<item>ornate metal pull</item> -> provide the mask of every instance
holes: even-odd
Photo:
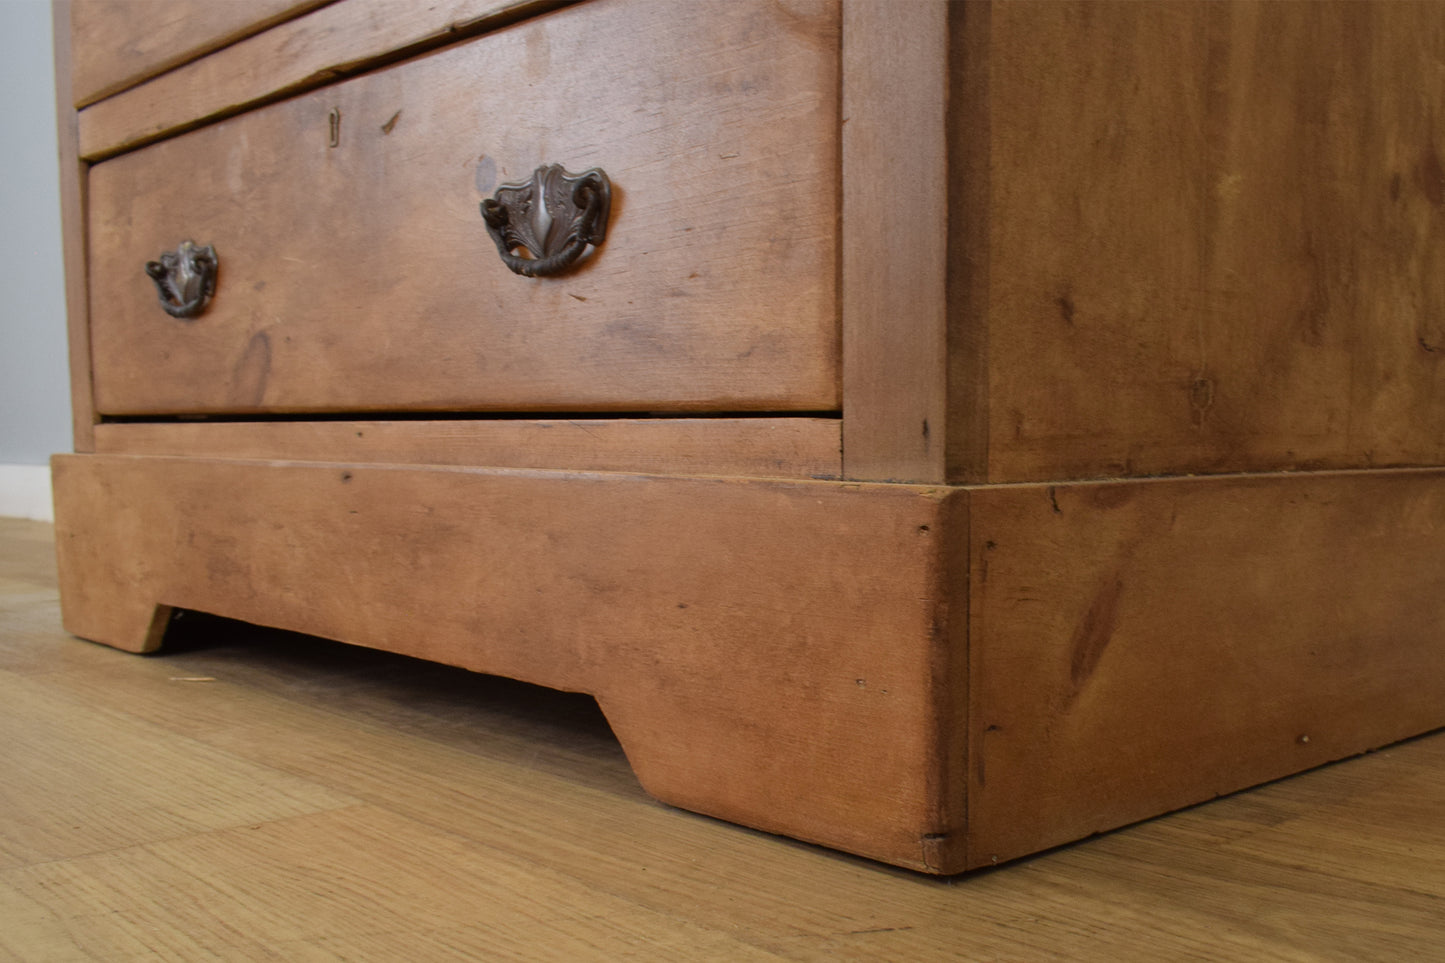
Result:
[[[219,259],[212,246],[201,247],[190,241],[183,241],[176,251],[162,253],[158,260],[146,262],[145,270],[157,286],[161,306],[172,317],[187,319],[198,317],[204,310],[214,292]]]
[[[582,255],[588,246],[603,243],[610,206],[610,181],[603,170],[595,168],[573,176],[560,165],[539,166],[528,183],[500,185],[494,197],[482,201],[480,212],[506,266],[519,275],[537,277],[556,275],[568,270]],[[524,249],[529,256],[514,254],[516,249]]]

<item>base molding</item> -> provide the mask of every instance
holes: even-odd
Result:
[[[1445,725],[1445,471],[1393,471],[956,488],[799,481],[109,455],[66,455],[54,460],[63,617],[73,634],[139,652],[161,644],[168,606],[193,609],[435,660],[596,696],[645,787],[664,802],[924,871],[947,873],[1003,861]]]
[[[457,468],[262,462],[139,456],[70,455],[54,459],[64,626],[75,635],[138,652],[157,646],[164,606],[192,609],[406,654],[595,696],[645,788],[667,803],[924,870],[956,870],[956,858],[939,854],[939,837],[961,841],[962,787],[943,788],[936,777],[956,735],[941,724],[950,650],[942,558],[961,493],[901,486]]]
[[[971,493],[968,863],[977,866],[1026,854],[1368,750],[1445,725],[1445,472],[1430,470],[1241,476],[979,489]]]

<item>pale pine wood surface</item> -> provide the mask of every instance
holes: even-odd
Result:
[[[987,398],[968,380],[953,385],[958,416],[987,419],[981,436],[961,445],[951,477],[1005,482],[1138,475],[1441,464],[1445,457],[1445,397],[1438,390],[1445,363],[1444,219],[1445,87],[1418,78],[1438,75],[1445,56],[1445,18],[1438,3],[1107,3],[955,5],[964,66],[953,102],[987,105],[987,112],[955,116],[954,151],[988,150],[986,193],[957,212],[983,270],[958,271],[961,334],[987,374]]]
[[[96,449],[103,453],[175,455],[230,458],[466,465],[606,471],[833,478],[840,474],[840,421],[826,418],[574,419],[556,420],[504,419],[459,420],[110,423],[95,426]]]
[[[1441,566],[1445,476],[1439,469],[1224,477],[1045,486],[987,486],[970,491],[969,688],[969,866],[1033,851],[1429,730],[1445,721],[1445,567]]]
[[[940,713],[956,678],[944,669],[961,649],[945,637],[960,621],[944,589],[943,547],[957,544],[964,494],[929,488],[542,471],[76,455],[52,459],[65,627],[82,637],[140,653],[158,646],[169,608],[195,609],[596,696],[644,786],[658,798],[692,810],[908,866],[955,868],[963,792],[959,772],[950,792],[931,781],[960,729],[942,724]]]
[[[940,482],[945,478],[947,264],[949,219],[945,136],[949,106],[947,6],[940,2],[898,4],[882,0],[846,4],[843,27],[841,250],[840,297],[842,320],[845,475],[850,478],[918,482]]]
[[[938,881],[698,817],[648,801],[590,700],[359,649],[191,617],[175,654],[141,658],[69,638],[60,630],[49,525],[0,519],[0,957],[4,960],[459,960],[478,959],[839,960],[1434,960],[1445,942],[1445,734],[1432,735],[988,872]]]

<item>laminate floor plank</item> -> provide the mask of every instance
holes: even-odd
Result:
[[[65,859],[137,844],[348,805],[355,800],[309,780],[254,765],[201,743],[160,733],[143,722],[96,711],[11,674],[0,671],[0,773],[0,813],[0,869]]]
[[[186,614],[173,628],[168,655],[137,657],[73,639],[60,629],[49,526],[0,518],[0,961],[636,959],[677,960],[1445,960],[1445,732],[1430,735],[992,870],[950,879],[930,878],[670,809],[646,798],[592,700],[375,652]]]
[[[112,953],[153,953],[160,959],[265,958],[265,950],[292,960],[291,948],[306,946],[335,958],[400,958],[380,954],[426,934],[444,944],[485,941],[490,952],[504,958],[525,958],[545,934],[549,959],[633,959],[639,950],[667,954],[701,950],[721,959],[767,959],[770,955],[678,917],[655,914],[576,885],[573,881],[376,807],[358,806],[192,835],[80,859],[52,861],[0,873],[0,884],[25,892],[45,892],[50,913],[28,919],[31,932],[18,935],[31,943],[57,943],[62,927],[76,948],[98,960]],[[16,941],[16,928],[9,928],[5,941]]]

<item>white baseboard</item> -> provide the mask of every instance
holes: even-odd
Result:
[[[0,464],[0,515],[47,521],[54,521],[51,487],[50,468],[44,465],[28,465]]]

